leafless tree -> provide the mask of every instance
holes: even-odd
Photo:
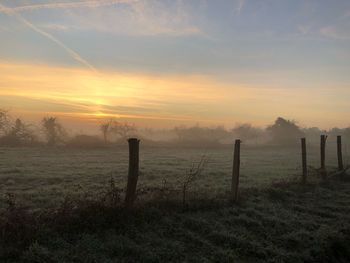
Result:
[[[193,161],[191,168],[186,171],[186,174],[182,187],[183,206],[185,207],[186,206],[187,194],[188,189],[194,181],[195,182],[200,177],[203,171],[209,160],[207,156],[203,155],[198,163],[194,162]]]
[[[129,137],[134,133],[137,131],[137,130],[134,124],[130,124],[126,122],[122,123],[117,121],[114,121],[112,126],[111,128],[111,132],[115,134],[122,139],[125,139]]]
[[[100,125],[100,130],[102,133],[104,140],[105,144],[106,142],[107,144],[109,135],[113,134],[122,139],[125,139],[131,136],[137,130],[135,126],[135,125],[124,122],[124,123],[116,121],[115,119],[109,119]]]
[[[101,131],[103,135],[104,143],[107,144],[108,140],[108,136],[111,130],[111,128],[113,124],[114,121],[111,119],[101,124],[100,125],[100,131]]]
[[[1,109],[0,110],[0,135],[5,135],[10,127],[10,117],[7,110]]]
[[[11,144],[23,145],[24,144],[31,144],[35,142],[37,138],[36,137],[32,128],[31,125],[25,124],[22,120],[18,118],[6,136],[5,140],[6,140]]]
[[[257,140],[260,134],[261,136],[263,132],[260,128],[254,127],[251,124],[247,123],[246,124],[242,124],[238,125],[232,129],[232,131],[237,138],[239,138],[244,141],[255,140],[255,143],[257,143]]]
[[[63,142],[67,136],[67,134],[63,127],[58,121],[59,120],[55,117],[44,117],[42,121],[43,130],[47,139],[47,144],[50,146],[54,146],[58,144]]]

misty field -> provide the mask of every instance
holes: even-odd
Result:
[[[17,203],[32,208],[39,208],[55,205],[63,200],[65,196],[88,192],[97,193],[104,190],[112,177],[117,187],[124,188],[126,184],[128,164],[128,147],[117,146],[112,148],[88,149],[60,148],[0,148],[0,184],[1,206],[3,208],[6,194],[15,194]],[[227,193],[231,189],[232,153],[231,147],[215,148],[182,148],[160,147],[143,147],[141,142],[140,155],[140,167],[139,188],[160,188],[165,186],[180,190],[186,175],[186,171],[195,163],[199,162],[203,155],[208,160],[203,172],[198,179],[191,186],[189,191],[206,193],[209,197]],[[243,144],[241,152],[241,169],[240,188],[260,187],[269,186],[272,182],[299,176],[301,172],[301,158],[299,146],[284,148],[270,146],[262,147],[251,147]],[[329,143],[327,147],[327,169],[335,170],[337,165],[335,144]],[[319,167],[319,148],[309,146],[308,151],[308,165],[317,168]],[[345,164],[349,163],[348,145],[344,144],[344,160]]]
[[[285,148],[275,147],[253,147],[242,144],[240,194],[239,203],[229,203],[227,199],[231,183],[232,147],[202,149],[159,147],[144,147],[140,145],[140,173],[138,189],[160,189],[165,185],[174,189],[179,198],[168,200],[149,199],[132,210],[123,209],[122,204],[90,198],[95,193],[101,193],[110,187],[111,177],[120,191],[126,185],[128,162],[128,148],[122,147],[93,149],[51,148],[0,148],[0,159],[1,212],[0,221],[0,262],[224,262],[347,262],[350,258],[350,187],[349,173],[341,177],[332,176],[326,181],[321,179],[315,169],[319,167],[319,148],[308,146],[308,157],[310,172],[309,184],[300,185],[301,163],[299,146]],[[199,198],[188,199],[189,207],[181,204],[181,189],[187,170],[204,156],[209,159],[202,174],[190,187],[190,193],[200,193]],[[327,149],[327,171],[334,172],[337,168],[335,144],[329,143]],[[348,144],[344,144],[344,163],[349,164]],[[140,192],[138,203],[147,197]]]

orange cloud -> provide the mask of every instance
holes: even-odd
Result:
[[[52,112],[79,115],[86,117],[93,116],[98,117],[109,116],[133,118],[142,118],[187,120],[206,119],[205,114],[209,107],[216,107],[217,103],[225,99],[227,87],[203,76],[182,76],[178,75],[162,76],[116,72],[94,73],[88,70],[74,68],[54,67],[39,65],[13,64],[0,64],[0,93],[3,105],[6,97],[9,104],[16,110],[31,112]],[[237,88],[235,97],[232,101],[237,101],[247,94],[241,89]]]
[[[106,71],[102,73],[94,73],[87,69],[63,67],[55,67],[43,65],[15,64],[4,64],[0,65],[0,108],[5,107],[27,116],[34,116],[52,114],[81,121],[97,121],[104,118],[114,117],[127,119],[142,125],[152,123],[153,126],[172,126],[185,123],[220,124],[231,126],[238,122],[251,122],[255,124],[264,125],[272,122],[278,115],[298,120],[304,125],[337,126],[343,126],[349,110],[347,99],[350,95],[348,88],[343,89],[337,88],[337,96],[333,95],[335,87],[320,87],[316,89],[280,89],[260,86],[248,87],[221,82],[214,78],[200,75],[154,75],[142,73],[130,73],[115,71]]]

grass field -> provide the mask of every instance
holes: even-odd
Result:
[[[4,206],[4,196],[8,193],[15,194],[17,201],[26,206],[33,208],[39,208],[51,206],[61,202],[66,195],[86,192],[95,193],[104,190],[113,176],[117,187],[123,188],[126,184],[128,164],[128,152],[126,147],[116,147],[114,148],[86,149],[88,150],[60,148],[0,148],[0,192],[1,200],[0,207]],[[198,162],[204,154],[209,160],[200,178],[192,184],[191,191],[204,192],[210,196],[224,194],[230,190],[232,162],[232,148],[203,149],[154,147],[156,148],[144,147],[141,143],[140,156],[140,164],[141,174],[139,180],[139,188],[148,187],[161,187],[166,180],[166,185],[176,189],[180,189],[187,171],[193,162]],[[273,181],[301,175],[301,159],[299,147],[280,148],[274,147],[248,147],[243,144],[241,152],[241,175],[240,184],[241,188],[268,186]],[[327,166],[331,170],[337,166],[335,144],[328,144],[327,149]],[[308,164],[315,167],[319,167],[319,148],[308,147]],[[344,157],[345,163],[349,163],[349,155],[345,144]]]
[[[350,262],[350,173],[343,179],[330,179],[327,183],[314,182],[305,186],[293,182],[276,184],[268,188],[250,188],[242,191],[240,202],[233,205],[222,199],[204,199],[193,202],[185,209],[175,202],[150,202],[131,211],[126,210],[121,207],[112,207],[85,200],[65,203],[56,210],[50,210],[46,212],[28,213],[19,208],[13,207],[0,215],[0,262],[7,262],[184,262],[313,262],[317,263],[336,262]]]
[[[232,148],[210,149],[141,148],[139,189],[162,188],[165,180],[172,189],[179,190],[187,170],[193,162],[198,162],[202,155],[207,155],[209,161],[202,175],[191,187],[192,198],[184,208],[178,191],[174,191],[170,197],[157,198],[141,195],[134,210],[125,210],[120,201],[116,203],[84,195],[88,193],[94,195],[109,189],[112,175],[117,188],[123,188],[126,183],[128,153],[126,148],[112,148],[83,150],[63,148],[0,148],[0,184],[2,197],[0,215],[0,262],[198,262],[350,262],[350,175],[340,178],[330,178],[325,182],[312,170],[307,186],[300,185],[300,147],[282,148],[271,147],[255,148],[242,146],[240,202],[233,205],[227,201],[231,178]],[[336,169],[336,153],[334,145],[329,145],[327,153],[327,167],[329,171]],[[309,166],[319,167],[318,148],[308,148]],[[344,151],[345,163],[349,164],[348,153]],[[17,202],[5,197],[12,193]]]

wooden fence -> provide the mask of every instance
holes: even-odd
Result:
[[[129,146],[129,163],[127,187],[126,191],[125,200],[125,205],[127,208],[131,208],[136,198],[137,183],[139,175],[139,145],[140,141],[136,138],[131,138],[128,140]],[[233,155],[232,175],[231,194],[231,202],[238,202],[239,192],[240,163],[240,150],[241,140],[235,140]],[[321,135],[320,140],[320,174],[325,181],[327,179],[326,160],[326,144],[328,136],[324,135]],[[306,184],[308,179],[307,150],[306,138],[301,138],[302,173],[301,182],[302,184]],[[348,167],[344,169],[342,149],[342,140],[341,136],[337,136],[337,150],[338,170],[340,173],[345,171]]]

